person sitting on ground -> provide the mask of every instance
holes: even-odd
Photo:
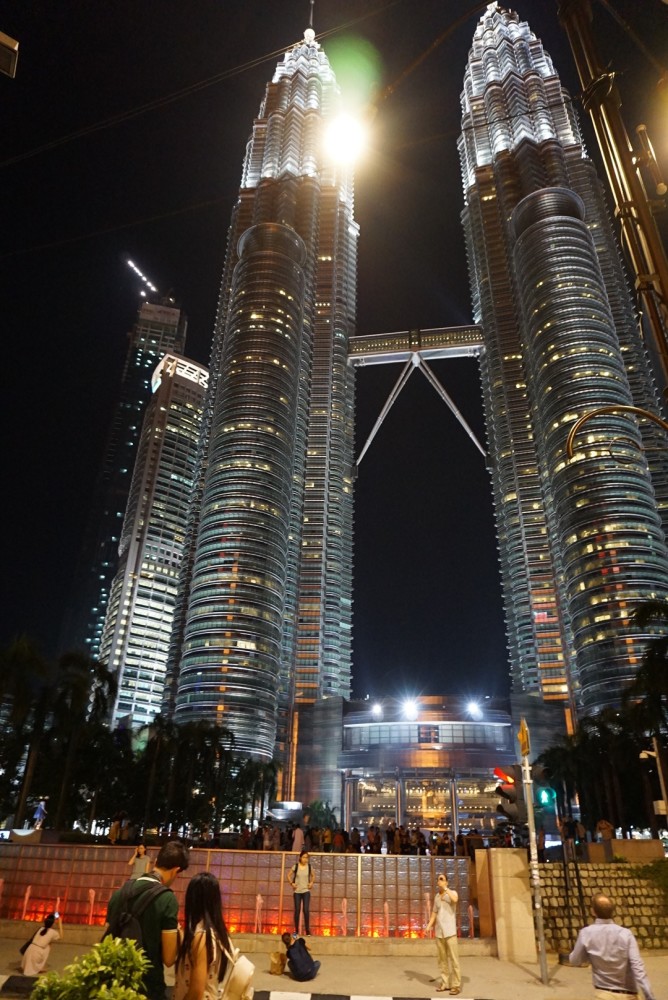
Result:
[[[24,976],[36,976],[43,971],[46,965],[50,951],[50,947],[53,942],[60,940],[63,936],[62,923],[59,912],[49,914],[45,919],[43,927],[36,933],[21,959],[21,969]]]
[[[304,982],[315,978],[321,965],[320,961],[316,961],[312,958],[304,938],[297,938],[293,940],[287,931],[282,936],[282,940],[286,948],[287,963],[293,978],[297,981]]]

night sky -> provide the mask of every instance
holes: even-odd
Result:
[[[21,44],[17,79],[0,78],[2,222],[0,236],[4,391],[4,563],[0,643],[27,632],[54,656],[125,355],[126,333],[134,323],[140,284],[124,263],[130,256],[165,293],[170,287],[189,316],[187,355],[207,364],[230,213],[238,190],[245,143],[279,53],[301,37],[308,20],[307,0],[116,0],[112,4],[34,1],[0,8],[0,28]],[[363,462],[356,488],[354,693],[358,695],[455,692],[473,696],[507,694],[508,672],[489,476],[481,456],[422,375],[415,371]],[[462,192],[456,148],[463,74],[474,28],[484,4],[452,0],[316,0],[314,26],[344,88],[359,82],[346,74],[345,52],[362,40],[376,52],[379,94],[396,81],[455,20],[462,23],[378,105],[368,151],[356,174],[356,217],[360,225],[358,304],[359,334],[469,323],[471,313],[461,224]],[[649,124],[657,154],[668,170],[668,131],[655,88],[657,72],[600,4],[594,6],[603,47],[618,73],[630,131],[641,119]],[[557,21],[556,0],[525,0],[516,7],[544,42],[571,93],[579,91],[567,41]],[[484,443],[481,395],[475,359],[433,364],[445,387]],[[401,367],[367,367],[358,373],[357,451],[361,449]],[[611,0],[659,59],[668,41],[668,7],[656,0]],[[593,137],[586,125],[587,147],[596,159]],[[178,101],[165,100],[187,88],[193,88]]]

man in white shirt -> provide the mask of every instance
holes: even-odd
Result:
[[[425,930],[429,930],[436,924],[436,939],[440,978],[436,992],[444,992],[449,988],[450,995],[455,996],[461,992],[461,978],[458,951],[456,916],[457,892],[449,888],[446,874],[440,874],[437,880],[437,892],[434,902],[431,917]]]
[[[603,894],[597,894],[592,898],[591,911],[595,918],[594,923],[580,930],[575,946],[569,957],[570,965],[581,965],[587,961],[591,964],[593,984],[597,1000],[636,1000],[639,988],[647,1000],[655,1000],[652,991],[636,940],[631,931],[613,922],[615,908],[613,902]]]

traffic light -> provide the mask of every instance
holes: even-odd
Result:
[[[527,821],[527,809],[524,794],[521,765],[510,765],[504,768],[496,767],[493,773],[500,780],[495,791],[502,797],[502,801],[498,803],[497,810],[507,818],[509,822],[515,825],[524,825]]]
[[[532,776],[535,805],[539,808],[555,811],[556,792],[550,783],[546,773],[545,768],[538,764],[534,764],[532,768]]]

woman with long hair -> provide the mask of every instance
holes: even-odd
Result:
[[[176,965],[174,1000],[218,1000],[228,961],[227,953],[232,953],[232,947],[222,913],[222,903],[219,883],[215,876],[208,872],[202,872],[192,878],[186,891],[185,902],[185,925],[180,937]]]
[[[27,976],[37,976],[44,968],[48,959],[50,948],[52,943],[62,938],[63,934],[61,919],[59,913],[51,913],[46,917],[42,928],[36,932],[22,957],[21,964],[22,973]]]
[[[128,866],[133,868],[130,877],[133,881],[150,871],[151,867],[151,861],[150,857],[147,853],[144,843],[140,841],[128,862]]]

